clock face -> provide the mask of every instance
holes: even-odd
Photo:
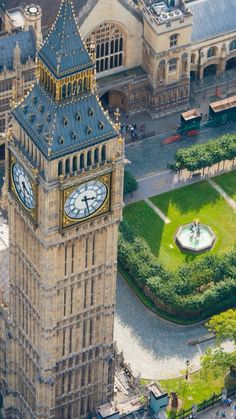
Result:
[[[93,215],[102,207],[107,198],[108,194],[108,189],[106,185],[100,181],[91,181],[81,185],[70,194],[67,199],[64,206],[65,214],[70,218],[76,220],[84,219]]]
[[[21,164],[17,163],[15,163],[12,167],[12,178],[15,188],[17,194],[20,200],[25,207],[29,210],[33,210],[35,207],[36,201],[34,192],[29,178],[25,170]]]

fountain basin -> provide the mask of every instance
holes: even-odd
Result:
[[[198,235],[191,230],[193,223],[189,223],[181,226],[178,229],[175,236],[175,240],[179,246],[182,250],[191,251],[196,253],[200,253],[209,250],[213,247],[216,237],[212,229],[207,225],[203,224],[199,224],[200,234]]]

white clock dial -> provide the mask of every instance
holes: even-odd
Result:
[[[100,181],[91,181],[81,185],[70,194],[67,199],[64,207],[65,213],[69,218],[78,220],[83,219],[89,217],[97,212],[102,206],[106,200],[108,193],[108,189],[106,185]]]
[[[26,208],[30,210],[34,209],[36,201],[34,192],[29,178],[25,170],[21,164],[17,163],[15,163],[12,167],[12,177],[15,188],[15,189],[20,200]]]

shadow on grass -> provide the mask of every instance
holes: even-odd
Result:
[[[203,181],[198,183],[192,184],[166,193],[162,195],[151,198],[152,202],[156,204],[161,211],[166,215],[168,214],[168,210],[170,201],[182,215],[186,214],[190,212],[198,212],[205,206],[213,206],[217,201],[221,199],[219,193],[212,188],[206,181]]]

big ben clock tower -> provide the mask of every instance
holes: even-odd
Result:
[[[13,109],[13,129],[8,138],[7,151],[9,196],[10,253],[10,317],[13,329],[9,358],[9,395],[6,406],[7,418],[71,419],[86,418],[98,405],[107,401],[112,397],[114,380],[113,327],[114,316],[118,227],[122,209],[123,157],[123,145],[117,131],[103,110],[96,96],[96,86],[93,62],[82,41],[77,26],[71,0],[62,0],[56,21],[38,54],[37,81],[26,98]]]

